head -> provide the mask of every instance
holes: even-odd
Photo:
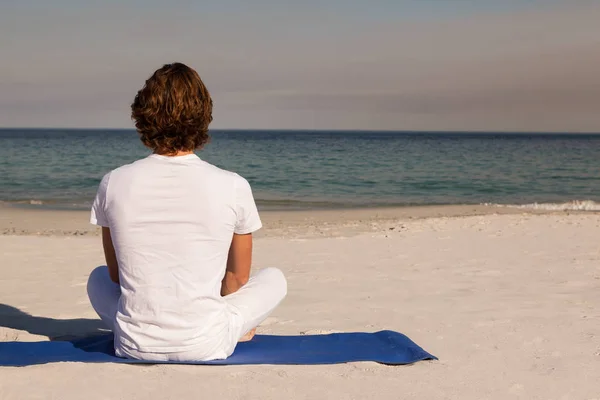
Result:
[[[144,86],[137,94],[131,107],[131,115],[143,143],[157,154],[172,155],[182,152],[192,151],[203,147],[209,140],[208,127],[212,119],[212,100],[208,91],[196,71],[181,63],[165,64],[159,69],[146,81]]]

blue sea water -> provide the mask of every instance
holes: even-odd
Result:
[[[212,140],[198,155],[203,159],[223,168],[235,171],[249,180],[260,208],[267,209],[314,208],[399,205],[496,204],[521,204],[548,203],[549,208],[566,202],[576,208],[600,209],[600,151],[600,135],[551,134],[379,132],[305,131],[216,131],[211,131]],[[150,154],[132,130],[0,129],[0,201],[31,206],[80,209],[89,207],[101,177],[110,170]]]

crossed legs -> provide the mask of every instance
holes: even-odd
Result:
[[[287,282],[282,272],[275,268],[266,268],[253,275],[245,285],[236,292],[224,298],[231,310],[242,317],[243,323],[239,339],[255,328],[268,317],[284,298],[287,292]],[[90,275],[87,286],[88,295],[93,308],[108,328],[114,331],[114,327],[118,305],[121,293],[120,286],[111,280],[106,266],[95,268]]]

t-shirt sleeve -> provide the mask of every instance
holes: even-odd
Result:
[[[103,177],[100,184],[94,201],[92,206],[90,220],[90,224],[106,227],[110,226],[106,214],[106,200],[109,178],[110,180],[110,172]]]
[[[238,176],[236,180],[236,212],[237,218],[235,226],[234,233],[239,234],[246,234],[251,233],[260,229],[262,225],[252,192],[251,188],[247,180],[240,176]]]

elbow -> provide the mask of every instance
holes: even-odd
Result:
[[[244,286],[249,280],[249,274],[245,274],[235,273],[228,271],[227,271],[226,275],[225,280],[231,284],[231,286],[239,288],[240,287]]]
[[[241,275],[236,275],[235,277],[236,283],[237,283],[239,287],[241,287],[248,283],[249,279],[249,275],[245,274]]]
[[[221,289],[221,295],[226,296],[232,294],[236,292],[246,284],[249,280],[249,276],[242,274],[236,274],[232,272],[227,271],[222,282]]]

